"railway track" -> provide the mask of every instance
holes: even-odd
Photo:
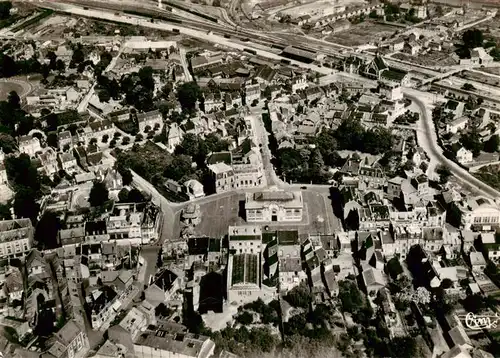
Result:
[[[128,0],[109,0],[105,2],[90,0],[65,0],[63,1],[49,1],[56,3],[65,3],[82,7],[85,9],[113,11],[117,15],[131,18],[132,16],[146,18],[152,22],[159,21],[176,24],[180,26],[196,30],[200,30],[245,42],[250,42],[256,45],[261,45],[281,50],[290,45],[302,48],[305,50],[324,54],[337,57],[339,56],[339,52],[325,46],[309,45],[300,39],[295,40],[285,37],[281,37],[275,34],[271,35],[245,29],[238,26],[236,28],[222,19],[208,18],[197,17],[193,12],[187,13],[178,6],[173,8],[167,3],[164,10],[157,7],[157,2],[150,0],[138,4]],[[35,4],[43,8],[43,1]]]
[[[294,41],[288,38],[283,38],[277,35],[270,35],[247,30],[237,26],[237,28],[222,19],[217,19],[217,23],[213,17],[211,21],[206,18],[199,17],[195,20],[196,16],[192,13],[187,16],[178,6],[169,8],[169,3],[166,4],[167,9],[160,9],[155,1],[149,0],[138,5],[136,3],[123,1],[118,2],[108,1],[104,2],[83,0],[64,0],[65,3],[91,8],[96,10],[103,9],[114,11],[122,14],[127,17],[127,12],[131,15],[149,18],[153,21],[158,20],[180,24],[193,29],[209,31],[243,41],[251,39],[253,43],[269,46],[282,49],[290,45],[301,47],[310,51],[318,52],[333,56],[337,56],[338,52],[322,46],[319,50],[318,46],[309,46],[300,41]],[[174,13],[171,9],[174,9],[181,14]],[[43,7],[43,3],[38,6]]]

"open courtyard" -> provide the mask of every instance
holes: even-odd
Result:
[[[200,205],[201,213],[201,223],[195,227],[195,234],[200,236],[219,237],[226,235],[228,226],[235,225],[260,225],[268,227],[271,230],[299,230],[299,235],[312,234],[330,234],[338,230],[339,222],[334,215],[330,204],[327,198],[321,193],[304,190],[302,192],[304,205],[303,218],[301,222],[275,222],[247,223],[244,219],[244,214],[245,210],[244,206],[245,196],[243,193],[235,193],[219,196],[214,196],[213,200],[207,201]]]

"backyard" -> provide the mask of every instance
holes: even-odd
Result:
[[[475,176],[482,181],[487,184],[498,190],[500,190],[500,165],[496,164],[498,165],[492,165],[486,166],[480,169],[478,172],[474,173]]]

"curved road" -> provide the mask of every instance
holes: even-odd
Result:
[[[425,98],[425,94],[417,90],[405,88],[404,93],[405,97],[411,99],[420,109],[422,115],[421,119],[423,123],[425,134],[419,139],[423,139],[420,144],[426,151],[429,156],[437,162],[447,167],[455,178],[463,184],[472,188],[479,192],[480,194],[489,198],[496,199],[500,198],[500,192],[474,177],[474,176],[454,162],[450,160],[443,155],[442,150],[437,143],[437,136],[434,129],[434,125],[432,119],[431,104],[421,99]]]

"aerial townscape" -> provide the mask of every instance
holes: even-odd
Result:
[[[8,0],[0,3],[0,358],[500,358],[500,14],[497,0],[186,0]]]

